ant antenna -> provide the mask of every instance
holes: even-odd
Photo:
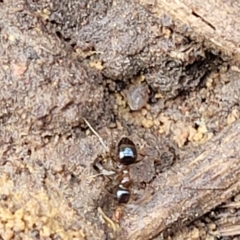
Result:
[[[106,151],[110,150],[108,148],[103,141],[103,140],[100,136],[93,128],[89,122],[83,117],[82,118],[90,129],[94,134],[96,136],[97,136],[101,144],[102,144]]]

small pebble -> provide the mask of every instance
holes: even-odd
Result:
[[[149,120],[145,118],[143,118],[142,121],[142,125],[143,127],[148,129],[152,127],[154,124],[152,120]]]
[[[136,111],[142,108],[146,105],[147,102],[149,97],[148,94],[148,86],[144,84],[138,84],[140,85],[135,85],[131,86],[127,92],[127,98],[128,104],[131,110]]]
[[[208,229],[212,231],[216,230],[216,224],[214,223],[209,223],[208,225]]]
[[[194,239],[199,239],[199,230],[196,228],[194,228],[192,232],[191,238]]]
[[[5,232],[1,234],[2,239],[7,240],[13,239],[14,235],[14,232],[10,229],[6,229],[6,231]]]

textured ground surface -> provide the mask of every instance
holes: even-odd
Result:
[[[111,186],[111,182],[101,176],[92,177],[96,172],[92,166],[94,161],[99,155],[106,156],[106,151],[97,138],[89,129],[81,117],[86,118],[103,139],[107,146],[114,146],[123,135],[130,135],[139,148],[141,161],[131,168],[133,183],[133,201],[141,207],[142,199],[148,198],[156,189],[157,184],[156,177],[182,159],[187,155],[196,154],[198,147],[210,139],[239,118],[239,68],[229,65],[215,49],[207,49],[199,42],[194,42],[180,33],[176,33],[139,6],[123,0],[115,2],[110,0],[98,1],[85,0],[57,1],[19,1],[0,1],[0,80],[0,235],[4,239],[118,239],[112,234],[113,226],[108,227],[103,213],[99,211],[99,205],[110,218],[116,206],[115,202],[107,197],[105,189]],[[168,238],[183,239],[233,239],[228,236],[240,234],[232,223],[239,222],[239,195],[227,203],[214,210]]]

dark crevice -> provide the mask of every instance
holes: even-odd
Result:
[[[63,37],[63,36],[60,31],[56,31],[56,36],[57,34],[58,38],[64,41],[69,43],[71,40],[71,38],[67,38]]]

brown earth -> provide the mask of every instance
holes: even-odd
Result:
[[[166,1],[162,1],[164,16],[160,16],[157,0],[151,6],[142,1],[133,2],[125,0],[115,1],[110,0],[98,1],[90,0],[36,1],[0,1],[0,40],[1,46],[0,97],[0,235],[3,239],[147,239],[237,239],[240,235],[239,228],[239,195],[238,170],[239,152],[234,148],[238,142],[239,120],[239,85],[238,48],[234,54],[231,46],[238,42],[225,37],[222,43],[220,35],[204,34],[198,31],[195,23],[188,22],[190,32],[181,27],[182,16],[174,22],[176,10],[164,12],[169,6]],[[109,157],[123,135],[129,135],[138,147],[139,162],[130,167],[133,184],[131,202],[121,208],[122,215],[118,223],[114,221],[114,214],[121,214],[117,204],[107,192],[114,188],[111,178],[98,175],[93,163],[101,157],[105,168],[115,167],[116,163]],[[107,149],[101,143],[97,135],[93,134],[85,118],[102,138]],[[220,47],[229,42],[228,48]]]

